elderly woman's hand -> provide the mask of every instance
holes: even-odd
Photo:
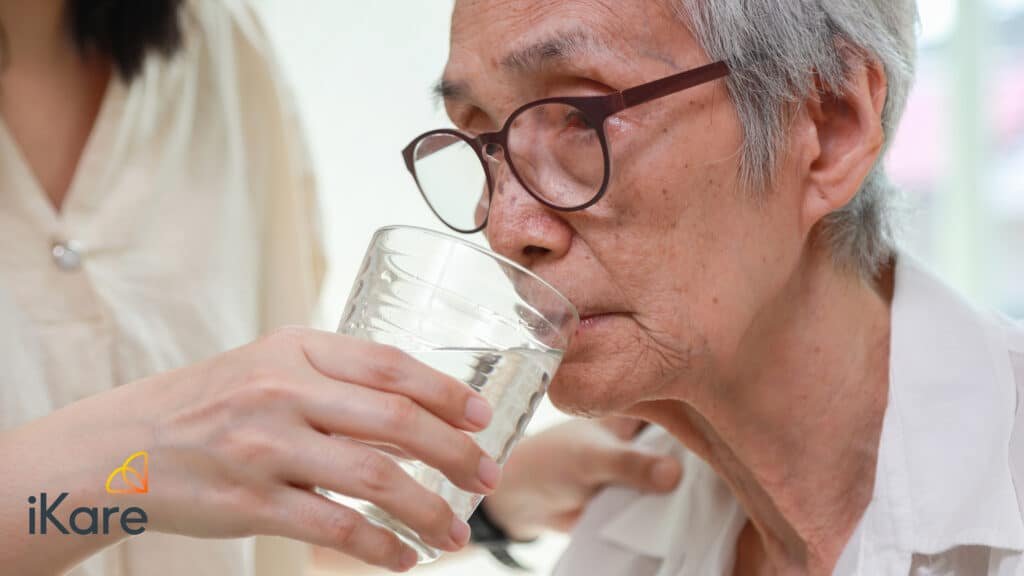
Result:
[[[678,484],[682,472],[679,462],[672,457],[652,455],[635,448],[628,440],[643,426],[639,420],[613,417],[600,420],[574,420],[551,428],[524,440],[515,448],[504,468],[501,488],[483,501],[489,517],[513,538],[524,540],[533,538],[545,529],[568,531],[575,525],[586,505],[599,489],[611,485],[623,485],[650,492],[669,492]]]
[[[28,462],[33,453],[61,460],[12,480],[18,493],[60,483],[80,505],[140,506],[149,518],[145,529],[202,537],[237,537],[258,534],[279,535],[337,549],[369,563],[401,571],[415,564],[416,554],[389,532],[372,525],[356,512],[313,493],[313,486],[373,502],[418,532],[427,544],[453,552],[469,540],[469,528],[438,495],[426,490],[388,457],[356,440],[393,446],[443,472],[455,484],[468,491],[489,494],[499,481],[500,469],[465,432],[479,430],[488,424],[492,412],[484,399],[466,385],[425,366],[395,349],[340,335],[303,329],[284,329],[254,343],[192,366],[136,382],[85,400],[0,438],[0,455]],[[69,539],[65,555],[59,545],[33,555],[31,544],[50,537],[36,535],[13,560],[33,569],[51,565],[51,574],[121,538],[122,534],[105,539]],[[149,451],[149,493],[113,497],[103,493],[103,482],[113,463],[138,450]]]

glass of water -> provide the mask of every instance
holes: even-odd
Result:
[[[344,310],[338,332],[397,347],[420,361],[459,380],[482,394],[492,406],[494,416],[486,429],[471,435],[480,447],[501,465],[522,435],[559,364],[579,321],[574,306],[551,286],[521,266],[479,246],[459,238],[420,228],[398,226],[383,228],[375,233]],[[412,477],[447,501],[456,515],[466,521],[483,497],[458,489],[440,472],[419,461],[388,454]],[[372,503],[318,488],[319,493],[362,513],[370,521],[389,530],[417,551],[421,563],[436,559],[441,551],[424,543],[415,532]]]

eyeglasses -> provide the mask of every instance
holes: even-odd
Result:
[[[450,228],[461,233],[473,233],[486,228],[495,179],[488,163],[504,160],[515,178],[532,197],[552,209],[569,212],[583,210],[597,203],[606,192],[611,176],[611,156],[604,126],[608,118],[626,109],[727,76],[731,72],[726,62],[717,62],[607,95],[587,97],[558,97],[539,100],[524,105],[512,113],[500,131],[472,136],[453,129],[434,130],[418,136],[402,151],[405,163],[428,205],[438,218]]]

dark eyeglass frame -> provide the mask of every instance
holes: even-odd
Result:
[[[544,205],[554,210],[565,212],[581,211],[592,206],[602,199],[607,190],[611,175],[610,151],[604,127],[605,121],[610,117],[627,109],[728,76],[732,71],[726,62],[719,61],[606,95],[577,97],[555,97],[538,100],[523,105],[512,113],[499,131],[484,133],[474,137],[454,129],[438,129],[421,134],[411,141],[402,151],[405,164],[429,208],[444,224],[456,232],[470,234],[483,230],[487,226],[494,185],[493,176],[486,160],[489,148],[496,146],[501,148],[505,161],[516,180],[531,196]],[[590,200],[575,206],[561,206],[553,203],[531,189],[519,174],[509,152],[508,135],[515,120],[526,111],[534,107],[548,104],[561,104],[573,107],[582,112],[599,137],[604,163],[604,173],[602,183],[598,191]],[[425,139],[436,135],[451,135],[467,143],[475,152],[486,176],[488,200],[488,208],[481,224],[474,229],[461,229],[451,224],[437,212],[419,181],[415,167],[417,146]]]

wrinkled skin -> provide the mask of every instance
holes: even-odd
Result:
[[[742,131],[722,80],[624,111],[605,125],[613,153],[613,181],[603,201],[580,214],[551,212],[525,193],[502,165],[486,234],[494,249],[525,264],[557,286],[576,304],[585,320],[549,394],[563,410],[590,415],[621,411],[639,402],[677,395],[680,381],[693,390],[729,379],[744,331],[792,274],[806,239],[799,225],[799,194],[777,194],[763,207],[738,190],[737,178]],[[673,14],[659,2],[572,2],[461,0],[453,17],[451,54],[445,79],[467,85],[467,99],[448,99],[448,112],[457,126],[470,132],[494,131],[520,104],[547,96],[600,94],[625,88],[709,62]],[[604,46],[564,62],[551,61],[538,71],[514,71],[502,63],[508,52],[579,29]]]

